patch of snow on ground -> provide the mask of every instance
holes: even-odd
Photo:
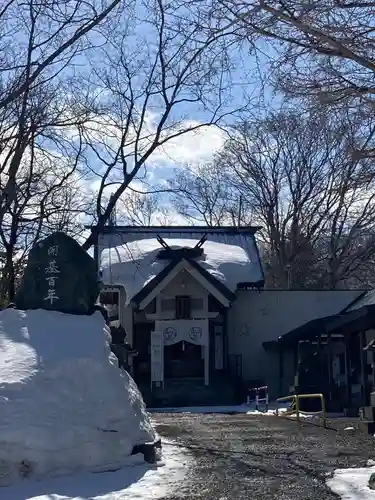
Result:
[[[70,315],[52,311],[39,310],[25,311],[7,309],[0,312],[0,486],[7,486],[27,477],[39,478],[49,475],[67,474],[79,471],[102,471],[122,467],[131,453],[134,445],[153,441],[157,438],[152,426],[140,393],[136,385],[126,372],[119,370],[117,360],[109,348],[109,331],[100,312],[87,316]]]
[[[267,411],[251,410],[247,412],[247,415],[256,415],[275,416],[276,414],[276,409],[268,409]],[[279,407],[278,410],[279,415],[282,415],[289,411],[289,408],[283,407]],[[300,412],[300,418],[311,418],[315,415],[304,414],[303,412]],[[295,413],[286,416],[288,416],[288,418],[295,418],[297,417]]]
[[[184,449],[176,447],[171,443],[163,443],[163,461],[157,466],[146,465],[141,456],[130,457],[127,461],[127,466],[115,472],[109,472],[97,474],[80,474],[73,476],[60,477],[42,481],[26,481],[20,484],[1,489],[0,494],[4,500],[155,500],[174,493],[179,487],[192,460],[190,456]]]
[[[253,405],[242,404],[244,405],[224,406],[210,406],[167,408],[150,408],[147,410],[151,413],[190,413],[205,414],[216,413],[229,414],[234,413],[252,415],[257,415],[272,416],[276,415],[276,404],[270,404],[268,410],[266,411],[264,406],[259,405],[259,410],[256,410],[255,404]],[[288,407],[279,407],[278,411],[281,415],[287,411]],[[313,416],[300,413],[300,418],[310,418]],[[295,418],[295,414],[289,416]]]
[[[375,491],[370,489],[368,486],[368,482],[371,474],[375,472],[375,466],[371,467],[361,468],[339,469],[335,470],[333,477],[326,481],[328,487],[336,494],[340,496],[342,500],[375,500]]]
[[[126,288],[127,303],[150,281],[163,270],[168,262],[157,259],[157,255],[162,248],[155,238],[130,242],[120,246],[103,250],[101,257],[101,265],[103,276],[103,282],[107,285],[122,285]],[[235,291],[238,283],[246,281],[255,282],[261,280],[259,261],[252,262],[249,256],[244,249],[238,246],[212,241],[206,241],[203,247],[204,255],[197,261],[200,266],[226,285],[230,290]],[[194,247],[198,240],[186,239],[165,239],[166,243],[172,248],[187,247]]]
[[[249,409],[249,405],[235,405],[233,406],[209,406],[185,407],[163,408],[147,408],[148,412],[153,413],[197,413],[201,414],[208,413],[247,413]]]

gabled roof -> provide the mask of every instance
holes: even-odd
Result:
[[[145,234],[139,233],[136,239],[129,241],[126,235],[123,244],[116,246],[110,245],[102,251],[100,261],[103,282],[107,285],[116,284],[124,286],[126,293],[126,305],[135,296],[166,267],[168,263],[180,258],[190,259],[198,264],[215,278],[223,283],[232,293],[236,293],[240,283],[245,281],[254,288],[261,288],[264,284],[264,278],[253,234],[248,237],[237,235],[223,235],[207,238],[202,247],[202,255],[192,257],[189,253],[192,253],[205,235],[197,240],[197,236],[188,235],[184,238],[163,238],[164,243],[170,248],[168,259],[160,258],[160,252],[164,248],[159,239],[158,235],[144,239]],[[194,273],[199,272],[189,266]],[[200,272],[198,278],[196,279],[203,279]]]
[[[188,261],[190,265],[194,268],[214,287],[225,297],[227,298],[229,302],[233,302],[236,297],[234,293],[230,291],[228,287],[225,286],[222,282],[217,279],[205,269],[201,267],[198,263],[194,261],[189,259]]]
[[[221,282],[200,266],[199,264],[192,260],[184,258],[180,258],[172,261],[157,275],[142,288],[131,300],[131,304],[139,307],[155,289],[157,286],[162,284],[177,266],[183,264],[184,262],[193,268],[202,278],[206,282],[211,286],[230,303],[234,301],[236,296]]]
[[[177,265],[181,260],[176,260],[171,262],[156,276],[143,287],[135,296],[131,298],[131,303],[134,305],[139,306],[142,301],[151,293],[158,284],[162,282]]]

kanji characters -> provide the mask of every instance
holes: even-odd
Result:
[[[56,283],[56,281],[58,278],[58,276],[48,276],[46,279],[47,283],[48,281],[48,285],[50,288],[54,288]]]
[[[54,245],[48,248],[48,256],[52,256],[57,257],[58,253],[58,245]]]
[[[53,260],[49,261],[48,265],[45,269],[46,274],[55,274],[60,273],[60,271],[56,263],[56,260]]]
[[[56,281],[59,277],[55,275],[60,273],[60,270],[57,264],[55,259],[53,259],[48,262],[48,266],[44,269],[47,275],[46,280],[48,284],[48,290],[47,295],[44,299],[45,301],[49,301],[51,305],[57,300],[60,300],[56,293],[55,287],[56,285]],[[53,257],[57,257],[58,253],[58,245],[53,245],[48,248],[48,256]]]
[[[55,300],[59,300],[59,298],[56,293],[56,290],[53,288],[49,288],[47,294],[47,296],[43,299],[46,301],[50,301],[51,306]]]

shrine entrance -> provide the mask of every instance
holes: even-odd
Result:
[[[194,344],[183,340],[175,344],[167,345],[164,348],[164,374],[165,378],[204,378],[204,350],[203,346]]]
[[[151,333],[151,384],[156,383],[164,382],[165,379],[180,378],[200,378],[204,379],[204,384],[209,386],[209,344],[208,319],[202,320],[181,320],[155,321],[155,331]]]

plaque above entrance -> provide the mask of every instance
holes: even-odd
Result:
[[[199,345],[208,346],[208,319],[203,319],[201,320],[180,320],[158,321],[155,322],[155,330],[162,333],[164,345],[169,345],[184,341]]]

